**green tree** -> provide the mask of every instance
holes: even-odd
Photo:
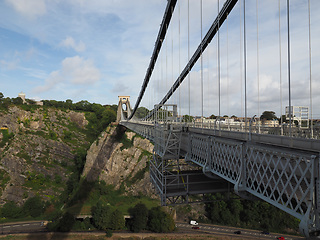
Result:
[[[15,98],[12,98],[11,100],[13,104],[18,105],[22,105],[23,104],[23,100],[19,97]]]
[[[58,222],[57,231],[64,232],[69,232],[72,228],[74,226],[75,222],[76,221],[74,217],[71,213],[67,212],[66,212]]]
[[[264,119],[269,120],[277,119],[277,118],[274,111],[264,111],[260,117],[260,119]]]
[[[123,215],[120,211],[116,209],[116,210],[112,212],[111,216],[110,227],[113,230],[120,230],[124,228],[125,224],[125,220]]]
[[[183,116],[183,121],[186,122],[192,122],[194,118],[192,117],[194,116],[184,115]]]
[[[216,119],[217,117],[217,116],[213,114],[208,118],[212,119]]]
[[[71,99],[67,99],[66,102],[65,106],[66,104],[66,108],[71,109],[73,109],[73,103]]]
[[[242,210],[243,212],[243,207],[240,200],[238,199],[231,199],[226,203],[228,204],[228,208],[233,217],[233,220],[232,218],[233,225],[240,225],[240,214]]]
[[[86,160],[87,150],[82,148],[78,148],[75,152],[74,162],[75,164],[76,169],[79,174],[81,174]]]
[[[37,102],[31,99],[26,99],[26,102],[31,105],[35,105],[36,103]]]
[[[89,111],[90,111],[93,109],[91,108],[92,104],[86,100],[82,100],[82,101],[75,103],[75,105],[74,105],[76,110]]]
[[[36,217],[37,217],[43,214],[44,210],[44,204],[40,197],[39,196],[35,196],[28,199],[24,204],[22,208],[23,215],[27,216]]]
[[[138,119],[140,119],[146,117],[149,112],[149,110],[147,108],[143,107],[139,107],[136,112],[135,115]]]
[[[93,223],[95,227],[101,230],[105,230],[109,228],[110,227],[111,217],[111,211],[110,206],[105,206],[99,201],[96,206],[92,207],[92,217]]]
[[[129,209],[129,212],[132,217],[132,220],[130,226],[131,231],[135,232],[139,232],[142,230],[146,229],[148,220],[148,210],[146,206],[142,203],[137,203],[133,208]]]
[[[162,208],[158,206],[159,207],[154,207],[149,211],[148,224],[148,229],[154,232],[159,232],[157,233],[164,232],[170,232],[174,230],[175,228],[175,224],[173,219],[172,216],[171,216],[162,210]]]
[[[4,204],[1,210],[2,217],[9,218],[15,218],[19,217],[21,213],[21,209],[12,201],[11,201]]]

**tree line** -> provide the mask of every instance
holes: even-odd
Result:
[[[228,196],[222,193],[217,193],[215,194],[210,194],[206,195],[206,201],[208,201],[205,205],[205,209],[210,223],[253,229],[274,232],[285,232],[289,229],[294,232],[298,232],[299,220],[285,212],[264,201],[258,200],[253,201],[241,199],[235,195]]]

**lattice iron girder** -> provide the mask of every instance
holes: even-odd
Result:
[[[300,156],[286,155],[285,153],[273,152],[267,149],[252,147],[248,147],[247,164],[247,181],[246,181],[249,192],[259,197],[262,196],[267,197],[272,204],[287,212],[291,212],[290,214],[301,219],[308,209],[308,202],[312,201],[313,196],[313,171],[314,157],[311,156],[308,158]],[[271,180],[267,180],[260,177],[263,173],[270,172],[270,160],[279,168],[275,171],[279,173],[270,176]],[[269,163],[267,162],[265,156],[270,154]]]
[[[195,134],[189,135],[189,150],[187,154],[186,159],[204,168],[204,171],[209,171],[235,184],[235,191],[245,191],[263,200],[300,219],[302,223],[300,225],[301,231],[305,234],[313,229],[320,230],[319,219],[319,175],[319,157],[314,155],[296,151],[292,152],[284,149],[253,144],[249,142],[243,142],[226,139],[220,139],[217,137],[211,137]]]

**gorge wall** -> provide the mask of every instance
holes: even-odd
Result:
[[[124,127],[112,123],[99,137],[91,146],[87,153],[86,161],[83,172],[83,176],[89,181],[102,180],[109,184],[113,184],[117,190],[122,186],[127,194],[137,195],[142,194],[151,197],[157,197],[151,185],[149,173],[149,165],[148,161],[152,158],[152,154],[153,144],[133,132],[126,131]]]
[[[68,179],[74,172],[76,163],[75,159],[77,151],[89,149],[87,155],[82,176],[90,181],[97,180],[102,180],[109,184],[113,184],[117,188],[123,188],[126,194],[156,196],[152,189],[150,181],[148,161],[152,156],[153,145],[147,139],[143,139],[133,132],[127,131],[123,127],[112,124],[104,131],[100,135],[91,145],[86,128],[88,124],[85,113],[71,110],[62,110],[55,108],[41,107],[31,110],[25,110],[21,107],[14,106],[5,111],[0,111],[0,205],[12,200],[21,206],[28,198],[38,195],[44,200],[56,200],[66,188]]]
[[[86,134],[83,131],[88,122],[85,118],[85,114],[68,110],[63,111],[53,108],[42,108],[40,107],[35,110],[27,111],[15,106],[4,112],[0,112],[0,125],[1,129],[0,136],[0,205],[10,200],[22,205],[28,198],[38,194],[45,200],[53,199],[60,195],[65,188],[65,184],[72,171],[75,151],[80,147],[86,148],[89,144]]]

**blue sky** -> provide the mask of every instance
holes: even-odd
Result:
[[[104,104],[117,104],[118,95],[130,95],[133,105],[139,93],[149,62],[167,2],[166,0],[45,0],[0,0],[0,91],[7,97],[16,97],[20,91],[24,92],[27,98],[64,100],[71,99],[75,102],[82,100]],[[279,17],[278,0],[258,1],[258,42],[257,38],[257,23],[256,0],[246,0],[247,56],[248,115],[259,115],[265,110],[273,110],[278,116],[288,103],[286,0],[280,0],[281,44],[281,78],[282,104],[280,100]],[[170,103],[181,103],[179,107],[180,114],[187,114],[190,107],[193,115],[201,114],[201,99],[205,99],[204,115],[218,114],[243,115],[244,94],[243,72],[239,71],[243,63],[240,59],[243,53],[241,18],[239,1],[220,31],[220,80],[217,72],[217,38],[213,39],[203,56],[203,67],[198,61],[190,75],[191,107],[188,106],[188,83],[187,79],[173,97]],[[188,15],[187,0],[179,0],[177,5],[153,75],[141,105],[150,108],[161,99],[178,76],[180,70],[184,68],[188,60],[188,43],[191,57],[201,39],[201,1],[202,3],[202,31],[204,36],[215,18],[218,8],[218,0],[190,0],[189,28],[190,32],[188,41]],[[292,100],[292,105],[310,106],[308,38],[308,0],[290,0]],[[311,0],[312,84],[313,111],[315,118],[320,118],[320,48],[319,44],[320,40],[320,0]],[[218,104],[218,85],[220,81],[221,96],[220,111]],[[225,1],[219,0],[220,9]]]
[[[7,0],[2,0],[0,4],[0,65],[1,91],[5,96],[14,97],[21,91],[25,92],[28,98],[62,100],[71,99],[75,101],[86,100],[103,104],[111,104],[117,102],[119,94],[129,95],[137,93],[141,86],[144,75],[153,47],[167,1],[85,1]],[[134,81],[138,86],[133,85]]]

